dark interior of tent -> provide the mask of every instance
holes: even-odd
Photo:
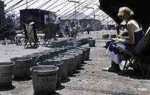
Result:
[[[148,11],[150,8],[149,2],[150,1],[146,0],[141,1],[143,0],[99,0],[100,4],[100,9],[101,9],[105,12],[111,17],[118,23],[120,22],[120,21],[117,16],[117,14],[119,7],[126,6],[130,8],[134,11],[135,14],[134,17],[142,26],[145,31],[147,28],[148,28],[150,20],[150,13],[149,15]]]

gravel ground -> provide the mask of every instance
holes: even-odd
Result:
[[[150,95],[150,90],[149,92],[150,86],[150,80],[148,79],[141,79],[127,75],[126,76],[117,74],[116,73],[112,73],[105,71],[101,70],[105,67],[108,67],[110,62],[109,59],[105,53],[106,53],[105,48],[104,50],[103,46],[105,42],[101,40],[101,33],[97,32],[93,32],[90,36],[94,37],[96,40],[96,47],[91,48],[90,60],[85,62],[86,64],[83,65],[74,75],[70,76],[66,82],[62,83],[62,87],[58,89],[54,95]],[[0,95],[33,95],[32,82],[31,80],[26,80],[28,81],[13,81],[14,88],[0,91]]]

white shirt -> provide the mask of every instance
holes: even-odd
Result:
[[[55,24],[60,24],[60,21],[58,17],[57,19],[56,17]]]
[[[127,29],[129,32],[128,31],[129,35],[129,43],[134,44],[135,42],[135,37],[134,33],[140,31],[141,29],[138,24],[135,20],[129,20],[127,24]]]
[[[134,20],[130,20],[129,22],[128,20],[127,26],[129,31],[136,32],[142,29],[140,28],[138,23]]]

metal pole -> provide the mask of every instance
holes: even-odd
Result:
[[[79,3],[79,1],[76,1],[68,0],[68,2]]]
[[[77,12],[76,7],[76,3],[74,3],[75,9],[75,14],[74,19],[76,19]]]
[[[80,4],[79,3],[78,1],[74,1],[68,0],[69,2],[73,2],[75,7],[75,14],[74,19],[77,19],[77,8],[76,10],[77,6],[76,8],[76,3]]]
[[[26,0],[26,9],[28,9],[28,0]]]

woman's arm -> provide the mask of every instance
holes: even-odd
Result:
[[[134,31],[135,33],[135,25],[132,23],[128,23],[127,26],[128,34],[129,38],[127,39],[127,43],[132,44],[136,43],[135,42]]]

